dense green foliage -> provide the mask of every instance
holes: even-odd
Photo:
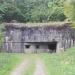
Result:
[[[72,25],[75,29],[75,0],[66,0],[64,3],[64,13],[70,22],[72,22]]]
[[[0,0],[0,21],[4,22],[2,21],[10,22],[12,20],[16,20],[20,22],[41,22],[56,21],[62,21],[66,18],[63,11],[63,4],[64,0]]]
[[[75,0],[66,0],[64,3],[64,12],[68,19],[73,22],[75,21]]]
[[[63,21],[67,18],[72,21],[73,21],[75,20],[75,16],[74,12],[75,14],[75,8],[74,10],[75,6],[75,1],[73,0],[0,0],[0,22],[9,22],[13,20],[16,20],[20,22],[41,22],[56,21]]]

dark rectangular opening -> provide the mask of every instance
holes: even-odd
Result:
[[[48,45],[49,51],[51,53],[56,52],[57,44],[58,43],[54,41],[52,43],[51,41]]]
[[[34,46],[37,48],[35,49],[39,49],[39,45]]]
[[[27,49],[30,48],[30,45],[25,45],[25,46]]]

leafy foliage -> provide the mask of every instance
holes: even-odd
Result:
[[[64,12],[67,17],[70,21],[75,21],[75,1],[73,0],[66,0],[64,4]]]
[[[16,20],[22,22],[40,22],[55,21],[62,21],[66,18],[63,11],[63,4],[64,0],[0,0],[0,21],[4,21],[9,22],[12,20]]]

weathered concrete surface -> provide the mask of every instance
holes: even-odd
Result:
[[[57,49],[56,49],[56,52],[59,52],[60,49],[63,48],[64,49],[72,47],[75,44],[75,29],[73,29],[69,26],[69,23],[55,23],[55,24],[54,23],[53,24],[51,23],[51,25],[49,25],[49,23],[45,23],[43,24],[41,23],[42,25],[44,25],[44,26],[42,26],[40,27],[40,25],[38,26],[33,25],[33,27],[23,26],[23,27],[20,25],[20,23],[19,24],[18,23],[16,23],[16,26],[15,23],[12,24],[11,23],[9,23],[5,26],[5,28],[6,29],[4,33],[4,38],[5,38],[5,44],[4,44],[4,48],[6,50],[6,52],[25,52],[25,53],[35,53],[36,52],[35,46],[37,43],[41,43],[42,42],[42,43],[47,43],[48,42],[49,43],[50,42],[56,41],[57,42]],[[42,45],[42,44],[40,44],[40,48],[39,49],[37,49],[38,52],[48,52],[48,49],[46,49],[47,48],[47,45]],[[31,47],[29,47],[29,49],[28,48],[27,49],[25,49],[25,43],[28,43],[28,44],[31,43]],[[56,26],[58,24],[58,26]],[[33,43],[35,43],[35,45]],[[47,51],[44,51],[47,50]],[[52,25],[54,25],[52,26]],[[9,38],[7,39],[7,38]],[[34,24],[34,23],[33,23]],[[39,23],[40,24],[40,23]],[[46,24],[46,25],[45,25]],[[48,24],[48,25],[47,24]],[[19,26],[20,25],[20,26]]]

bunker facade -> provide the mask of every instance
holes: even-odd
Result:
[[[14,52],[20,53],[18,52],[23,53],[40,53],[51,52],[49,53],[56,52],[62,52],[67,48],[69,48],[73,46],[75,42],[73,30],[71,29],[69,25],[71,24],[69,23],[59,22],[56,22],[52,23],[24,23],[26,24],[22,23],[5,23],[4,26],[5,24],[4,35],[4,45],[3,47],[5,52],[12,52],[16,53]]]

